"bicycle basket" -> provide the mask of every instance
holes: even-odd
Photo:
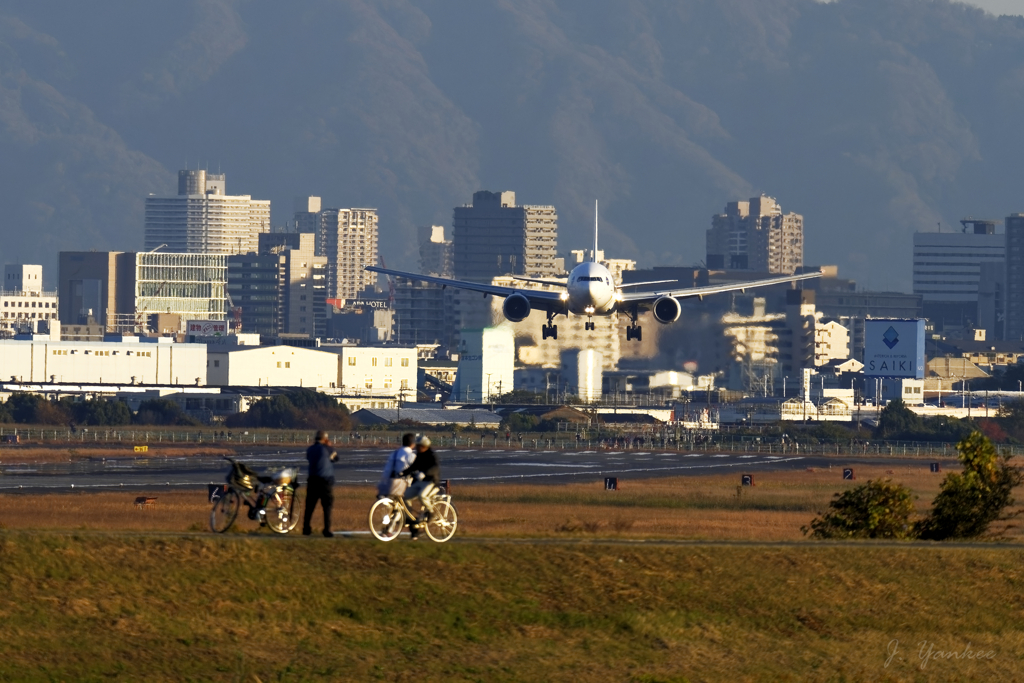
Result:
[[[229,480],[232,485],[238,488],[246,490],[251,490],[255,489],[257,480],[257,473],[242,463],[233,463],[233,467]]]
[[[286,468],[272,474],[272,479],[275,484],[281,486],[289,484],[294,480],[297,474],[296,470],[292,468]]]

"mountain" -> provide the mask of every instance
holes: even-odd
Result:
[[[955,225],[964,214],[998,218],[1024,209],[1020,167],[1024,138],[1024,17],[999,17],[947,0],[536,0],[313,0],[303,3],[221,0],[153,4],[119,0],[105,4],[0,2],[0,227],[6,261],[42,262],[50,285],[59,249],[134,249],[141,246],[144,196],[175,192],[175,170],[198,164],[227,173],[228,192],[272,200],[275,226],[289,220],[294,195],[319,194],[328,206],[376,206],[381,214],[381,246],[389,265],[416,268],[415,225],[450,224],[452,207],[469,201],[475,189],[516,190],[519,202],[557,206],[562,250],[587,245],[593,199],[602,200],[602,245],[612,256],[634,258],[642,265],[696,263],[704,258],[704,231],[726,202],[764,192],[805,217],[806,263],[838,263],[842,274],[869,288],[910,289],[911,233]]]

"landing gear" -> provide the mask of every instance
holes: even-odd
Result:
[[[549,338],[557,339],[557,325],[553,324],[553,319],[556,314],[555,312],[547,311],[547,324],[542,326],[542,340],[545,340]]]
[[[626,331],[626,341],[642,341],[642,328],[637,323],[639,312],[638,307],[634,306],[630,312],[631,325],[627,326]]]
[[[596,330],[596,323],[591,320],[592,321],[589,321],[585,322],[585,330],[590,331]]]

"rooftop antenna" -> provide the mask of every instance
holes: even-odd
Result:
[[[595,199],[595,214],[594,237],[594,244],[593,257],[592,261],[596,263],[598,256],[598,200]]]

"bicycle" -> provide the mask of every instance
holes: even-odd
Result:
[[[369,527],[373,536],[382,542],[389,542],[398,537],[406,526],[419,523],[416,516],[402,497],[391,498],[384,496],[374,502],[369,511]],[[458,521],[457,512],[449,494],[439,491],[431,499],[432,510],[423,524],[423,528],[430,539],[439,543],[446,542],[454,536]]]
[[[260,526],[267,526],[276,533],[287,534],[296,527],[298,519],[295,509],[295,494],[300,485],[297,479],[297,469],[285,468],[269,476],[259,475],[249,467],[230,458],[225,458],[233,466],[227,477],[227,491],[214,501],[210,516],[210,529],[216,533],[224,533],[233,525],[243,502],[248,509],[248,519],[258,520]]]

